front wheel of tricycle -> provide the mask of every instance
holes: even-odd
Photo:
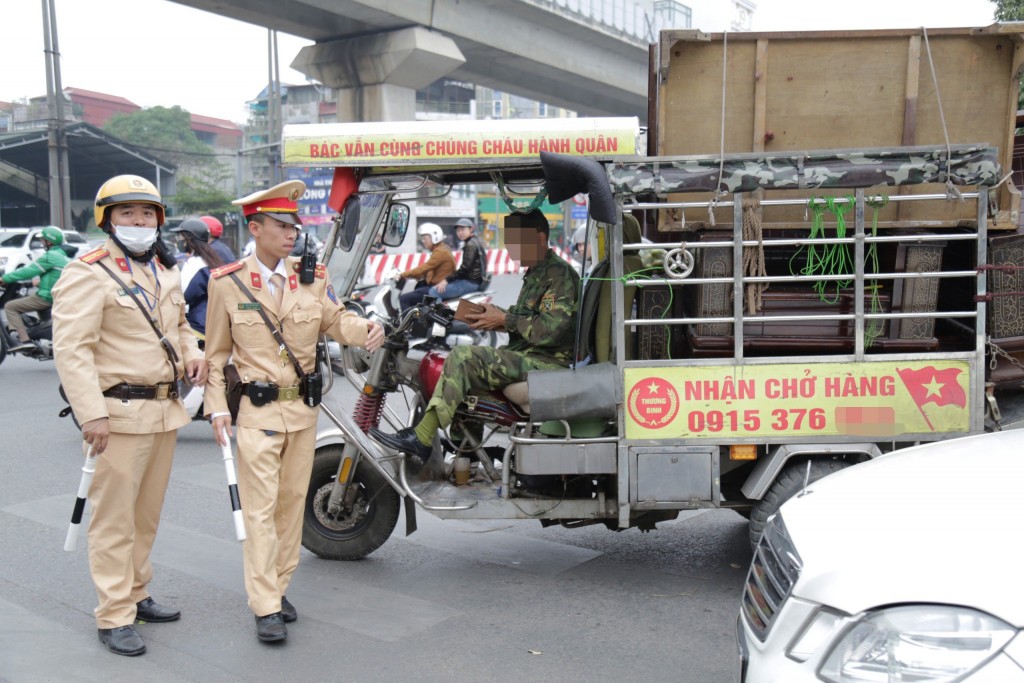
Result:
[[[354,560],[363,558],[379,548],[391,534],[397,522],[400,506],[400,496],[370,464],[361,462],[355,473],[352,484],[357,490],[351,507],[344,508],[334,518],[328,514],[328,503],[344,445],[335,444],[322,447],[316,450],[305,506],[302,539],[303,546],[321,558],[332,560]]]

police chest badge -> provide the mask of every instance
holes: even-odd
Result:
[[[541,299],[539,310],[543,312],[551,312],[553,309],[555,301],[554,293],[549,292],[545,293]]]

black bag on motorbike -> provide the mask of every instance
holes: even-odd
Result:
[[[233,423],[236,423],[243,391],[243,384],[236,367],[232,364],[227,364],[224,368],[225,387],[227,404]]]

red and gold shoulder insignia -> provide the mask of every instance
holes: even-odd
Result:
[[[215,279],[236,271],[244,267],[244,263],[241,261],[235,261],[235,262],[216,268],[210,271],[210,275]]]
[[[89,252],[78,259],[88,264],[92,264],[103,258],[109,254],[109,251],[101,247]]]
[[[327,271],[326,270],[326,266],[323,264],[317,264],[315,270],[315,277],[322,279],[326,278]]]

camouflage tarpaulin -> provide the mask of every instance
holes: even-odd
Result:
[[[607,167],[613,192],[625,194],[652,192],[658,195],[699,191],[747,192],[757,190],[848,188],[944,183],[950,178],[956,186],[994,186],[1003,178],[997,149],[980,144],[951,146],[951,162],[946,164],[946,147],[917,147],[800,152],[785,154],[757,154],[727,155],[720,170],[721,159],[716,156],[676,157],[656,157],[640,162],[614,162]]]

